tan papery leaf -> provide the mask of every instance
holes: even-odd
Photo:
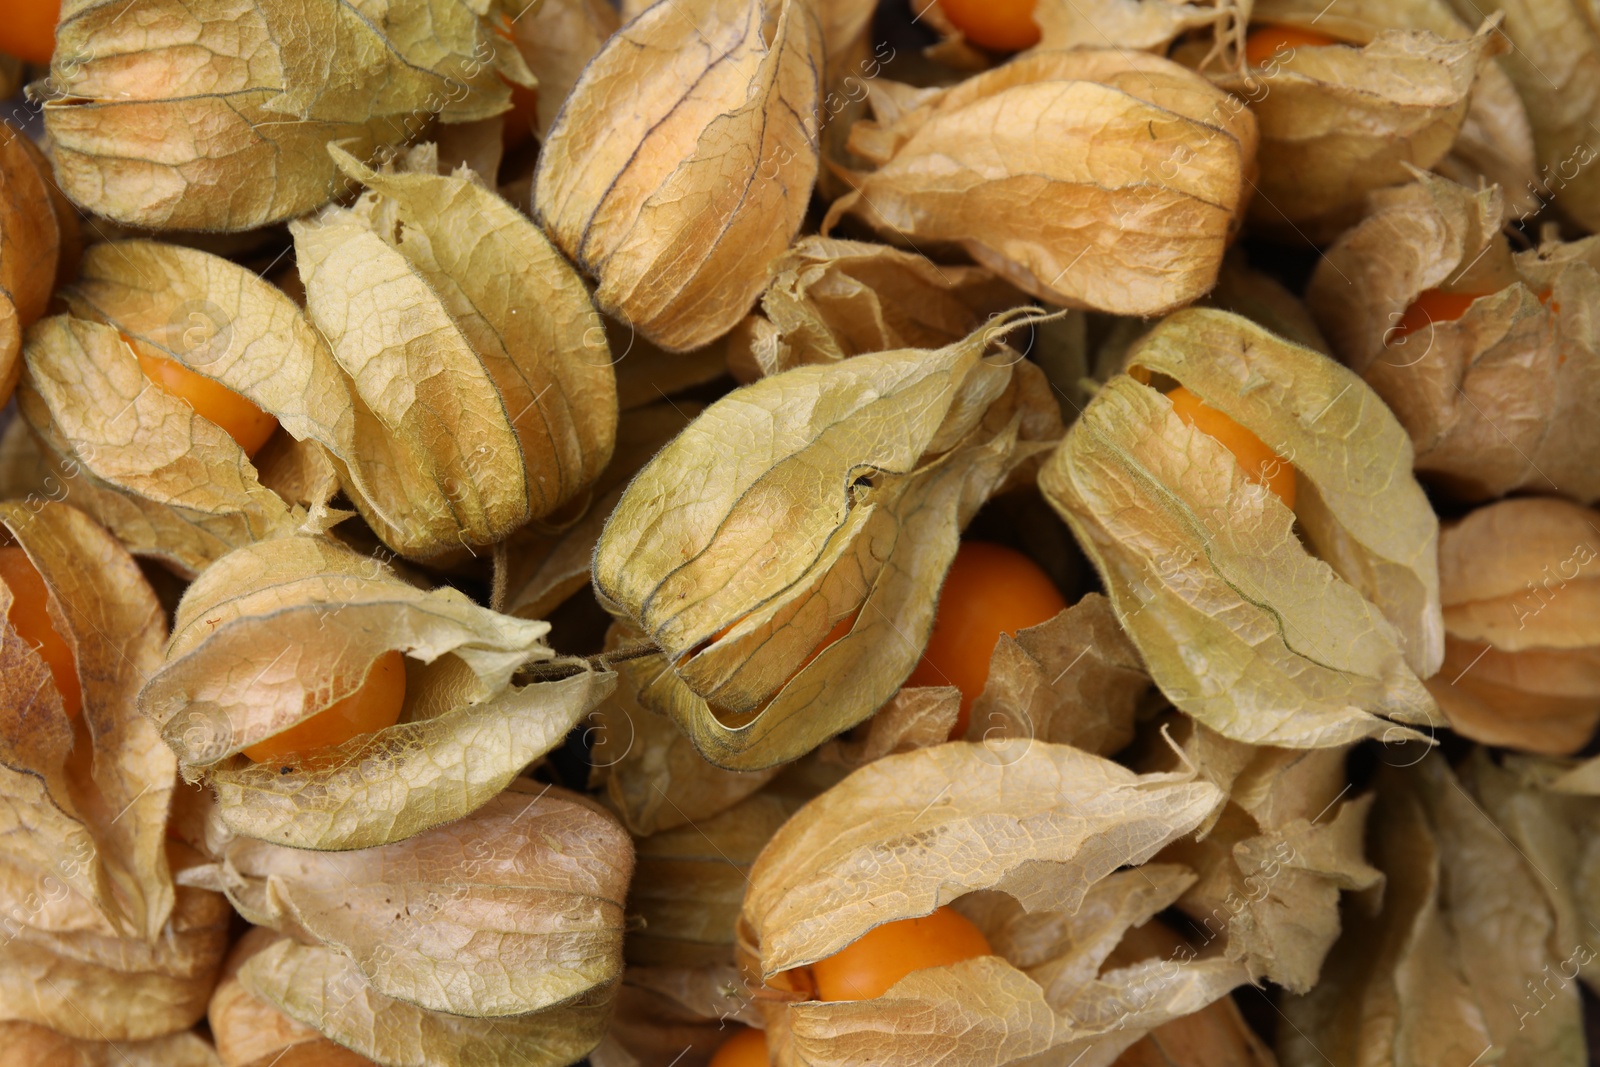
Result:
[[[31,1023],[8,1021],[0,1023],[0,1067],[219,1067],[235,1067],[220,1061],[214,1048],[194,1032],[185,1032],[143,1041],[104,1041],[75,1039]],[[284,1063],[280,1067],[316,1067],[305,1063]]]
[[[649,7],[608,41],[575,84],[540,154],[533,205],[557,246],[600,282],[595,297],[601,308],[635,326],[643,336],[670,350],[694,349],[729,331],[748,310],[765,284],[768,264],[787,248],[803,219],[817,171],[817,111],[823,44],[809,7],[786,0],[688,0]]]
[[[1600,326],[1591,309],[1600,295],[1600,240],[1552,241],[1513,255],[1500,231],[1501,201],[1496,189],[1474,191],[1421,174],[1416,183],[1373,196],[1366,218],[1330,248],[1308,288],[1308,301],[1341,359],[1362,375],[1394,411],[1414,441],[1417,470],[1464,499],[1483,500],[1519,489],[1560,493],[1587,503],[1600,498],[1600,437],[1583,413],[1600,401]],[[1476,296],[1458,319],[1435,321],[1407,332],[1396,329],[1408,307],[1425,291],[1438,289]]]
[[[669,715],[712,763],[751,771],[791,760],[875,712],[911,673],[931,628],[938,584],[955,552],[959,531],[983,500],[1059,431],[1058,410],[1037,368],[1014,357],[1009,364],[984,360],[987,342],[1015,318],[936,351],[898,350],[789,371],[735,391],[711,406],[638,474],[612,514],[595,552],[595,590],[613,613],[630,620],[664,652],[628,666],[643,704]],[[850,631],[819,650],[830,631],[854,616]]]
[[[226,962],[218,985],[209,1002],[207,1018],[223,1067],[269,1067],[272,1063],[316,1067],[370,1067],[373,1062],[322,1036],[319,1032],[292,1019],[247,990],[236,975],[245,961],[281,937],[269,928],[254,927],[235,944]]]
[[[1056,304],[1138,315],[1158,314],[1192,301],[1211,287],[1243,201],[1244,180],[1255,156],[1256,124],[1243,103],[1169,60],[1141,53],[1087,50],[1030,52],[948,89],[909,93],[878,82],[871,86],[876,121],[855,124],[850,149],[878,166],[854,177],[855,191],[833,203],[824,230],[848,210],[888,234],[907,241],[956,241],[977,261],[1026,292]]]
[[[372,421],[369,436],[382,450],[357,447],[348,460],[350,492],[363,516],[389,545],[405,555],[424,558],[500,540],[531,519],[547,516],[582,493],[609,461],[616,427],[616,384],[603,329],[581,280],[530,221],[468,173],[438,176],[430,147],[409,152],[401,172],[374,172],[337,148],[330,149],[341,167],[368,190],[352,208],[331,206],[313,218],[291,224],[310,315],[353,384],[357,418]]]
[[[58,179],[66,193],[84,208],[127,225],[160,229],[247,230],[298,216],[344,192],[344,183],[324,147],[337,140],[361,157],[418,136],[438,114],[446,122],[481,119],[509,108],[508,79],[533,83],[515,48],[496,47],[490,14],[500,3],[450,0],[313,0],[291,5],[250,0],[159,0],[141,5],[133,24],[100,0],[67,0],[61,13],[50,76],[43,86],[45,126]]]
[[[612,689],[614,675],[585,668],[559,680],[516,686],[509,681],[520,666],[552,657],[543,640],[550,624],[496,614],[450,588],[427,590],[405,583],[381,562],[324,539],[290,538],[250,546],[218,560],[189,588],[179,606],[166,660],[140,693],[140,707],[157,723],[190,777],[204,776],[218,793],[221,818],[233,831],[300,848],[345,849],[382,845],[464,816],[497,794],[529,763],[559,743],[577,721]],[[392,650],[407,656],[405,700],[398,723],[332,747],[258,764],[240,752],[294,726],[358,690],[375,660]]]
[[[1410,442],[1387,408],[1351,372],[1318,353],[1284,341],[1237,315],[1197,308],[1170,316],[1141,340],[1128,356],[1130,368],[1180,383],[1261,439],[1296,470],[1296,510],[1250,478],[1220,442],[1181,420],[1161,392],[1124,373],[1101,390],[1040,474],[1040,483],[1104,578],[1112,605],[1158,686],[1178,707],[1228,738],[1296,748],[1340,745],[1369,736],[1412,736],[1400,723],[1434,724],[1438,714],[1420,678],[1435,674],[1443,654],[1436,557],[1437,519],[1410,471]]]

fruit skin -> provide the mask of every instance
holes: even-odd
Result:
[[[927,916],[888,922],[871,930],[834,955],[810,965],[819,1001],[865,1000],[881,996],[900,979],[917,970],[948,965],[994,953],[981,931],[962,915],[946,905]]]
[[[149,380],[164,391],[184,401],[201,416],[226,431],[247,455],[253,457],[278,428],[278,421],[242,396],[172,360],[149,354],[134,348],[141,369]]]
[[[284,731],[244,749],[243,754],[254,762],[270,762],[311,753],[318,749],[337,746],[356,737],[395,725],[402,710],[405,694],[404,655],[397,651],[388,651],[374,660],[362,685],[356,692]]]
[[[1341,44],[1337,39],[1318,32],[1291,27],[1266,25],[1252,30],[1248,35],[1245,46],[1245,58],[1250,67],[1264,67],[1279,51],[1291,51],[1303,47],[1322,47]]]
[[[1479,293],[1449,292],[1436,289],[1422,291],[1390,331],[1387,340],[1390,344],[1414,332],[1430,328],[1434,322],[1453,321],[1461,318],[1476,299],[1487,294]],[[1547,292],[1540,300],[1547,297]]]
[[[1047,621],[1068,606],[1046,573],[1024,554],[1001,545],[979,541],[963,541],[947,573],[941,592],[933,629],[921,660],[905,684],[909,686],[955,686],[961,690],[961,709],[951,738],[965,735],[972,707],[987,681],[992,652],[1000,636]]]
[[[75,720],[81,714],[82,698],[73,649],[56,628],[47,608],[49,594],[42,578],[21,547],[0,547],[0,578],[10,589],[14,599],[6,617],[22,639],[34,647],[49,668],[68,717]]]
[[[744,1028],[735,1033],[721,1044],[709,1062],[707,1067],[767,1067],[770,1061],[764,1032],[753,1028]]]
[[[35,64],[48,64],[54,51],[56,26],[59,20],[60,0],[16,0],[8,5],[0,24],[0,51]]]
[[[1280,457],[1253,433],[1223,413],[1204,404],[1203,400],[1186,388],[1180,386],[1166,394],[1173,405],[1174,411],[1185,423],[1202,431],[1229,449],[1251,480],[1266,487],[1274,493],[1292,510],[1295,504],[1295,474],[1293,466]]]
[[[1039,43],[1041,33],[1033,18],[1036,0],[937,0],[942,12],[969,41],[982,47],[998,51],[1019,51]]]

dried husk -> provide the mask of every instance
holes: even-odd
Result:
[[[543,148],[535,181],[534,209],[557,245],[600,284],[594,296],[602,309],[635,326],[643,336],[671,351],[694,349],[727,332],[745,315],[765,284],[767,265],[789,246],[803,218],[817,171],[817,105],[823,59],[821,38],[809,7],[786,0],[688,0],[649,7],[608,41],[573,86]]]
[[[761,313],[744,319],[729,337],[728,367],[738,380],[745,383],[801,365],[833,362],[862,353],[902,348],[935,348],[961,340],[990,316],[1024,302],[1017,290],[982,267],[939,265],[921,255],[878,244],[807,235],[771,264],[772,279],[761,299]]]
[[[43,87],[45,125],[57,177],[67,195],[91,212],[130,226],[167,229],[243,231],[298,216],[344,192],[343,182],[324,148],[338,140],[362,158],[415,137],[434,121],[463,122],[495,116],[510,107],[509,80],[531,85],[533,80],[514,48],[496,47],[492,27],[499,1],[403,0],[382,4],[313,0],[289,6],[257,0],[155,0],[129,13],[103,0],[67,0],[62,9],[50,77]]]
[[[512,21],[511,30],[515,46],[538,83],[538,94],[535,133],[542,138],[549,132],[564,102],[577,82],[584,68],[621,24],[617,9],[605,0],[542,0],[521,9]]]
[[[1195,1013],[1162,1025],[1124,1052],[1115,1062],[1114,1067],[1277,1067],[1277,1060],[1245,1021],[1234,999],[1224,997]]]
[[[27,334],[18,409],[37,437],[46,463],[58,480],[71,485],[72,498],[137,554],[153,556],[190,576],[233,547],[306,528],[319,530],[346,513],[326,511],[324,496],[310,509],[289,502],[261,484],[257,469],[229,435],[181,400],[152,385],[138,365],[136,351],[174,361],[239,393],[278,417],[285,434],[347,454],[353,447],[351,404],[342,374],[313,328],[285,294],[242,267],[207,252],[136,239],[93,245],[85,252],[77,280],[60,294],[71,313],[40,321]]]
[[[1600,633],[1593,621],[1600,613],[1600,513],[1554,498],[1516,498],[1485,506],[1442,528],[1440,539],[1440,585],[1446,631],[1445,667],[1428,684],[1452,729],[1476,741],[1550,755],[1568,755],[1585,746],[1600,721]]]
[[[78,1039],[59,1034],[45,1027],[18,1021],[0,1022],[0,1067],[220,1067],[236,1067],[222,1062],[211,1045],[193,1032],[184,1032],[143,1041],[106,1041]],[[284,1061],[279,1067],[318,1067],[313,1063]]]
[[[1199,302],[1202,306],[1213,307],[1248,318],[1280,337],[1327,355],[1334,354],[1305,303],[1273,276],[1251,268],[1240,251],[1230,251],[1224,262],[1215,287]]]
[[[362,515],[386,543],[404,555],[420,558],[498,541],[530,520],[550,515],[583,493],[610,459],[616,428],[616,382],[603,328],[580,278],[530,221],[468,172],[438,176],[432,149],[411,150],[399,171],[375,172],[336,148],[330,150],[342,169],[368,189],[352,208],[330,206],[315,217],[291,224],[309,314],[350,380],[358,419],[371,422],[369,437],[382,451],[359,447],[349,454],[348,489]]]
[[[526,765],[559,743],[574,724],[613,688],[613,675],[585,668],[565,678],[520,686],[509,684],[514,671],[554,655],[544,643],[549,623],[512,618],[478,606],[453,588],[423,589],[406,583],[380,561],[321,538],[287,538],[245,547],[217,561],[190,586],[179,604],[166,658],[139,694],[140,707],[160,728],[188,777],[204,777],[218,794],[220,818],[232,831],[300,848],[349,849],[385,844],[466,815],[499,793]],[[282,732],[356,691],[376,658],[392,649],[407,655],[406,699],[399,723],[295,760],[256,764],[240,751]]]
[[[236,975],[245,991],[340,1044],[389,1067],[554,1067],[577,1059],[598,1043],[622,967],[623,898],[634,862],[628,835],[595,805],[576,795],[526,782],[497,796],[470,816],[395,844],[340,853],[311,853],[238,837],[222,847],[220,863],[208,873],[247,919],[289,935],[247,958]]]
[[[1229,38],[1236,33],[1242,35],[1252,5],[1242,0],[1203,0],[1199,3],[1174,2],[1170,0],[1039,0],[1032,15],[1042,34],[1036,51],[1079,48],[1110,48],[1150,51],[1162,55],[1171,43],[1188,32],[1212,26],[1218,38]]]
[[[240,968],[246,960],[279,939],[280,935],[269,929],[255,926],[234,945],[209,1003],[207,1018],[223,1067],[269,1067],[273,1064],[297,1065],[301,1067],[371,1067],[373,1062],[322,1036],[319,1032],[298,1022],[247,991],[237,976]]]
[[[158,663],[166,626],[159,603],[131,557],[83,513],[60,502],[0,503],[0,516],[7,538],[22,548],[47,585],[51,622],[72,647],[82,694],[81,717],[69,720],[47,665],[7,622],[0,623],[0,725],[0,779],[7,797],[0,832],[0,904],[5,908],[7,937],[0,947],[0,1017],[38,1024],[72,1038],[94,1041],[141,1041],[185,1030],[200,1017],[226,943],[226,905],[216,894],[173,886],[173,870],[192,863],[183,845],[167,843],[164,832],[177,766],[151,723],[139,716],[133,699],[141,681]],[[0,582],[0,620],[9,615],[14,593]]]
[[[1357,217],[1365,193],[1411,180],[1411,168],[1430,168],[1447,155],[1464,121],[1474,80],[1504,42],[1488,23],[1469,39],[1451,40],[1425,30],[1383,30],[1360,48],[1338,45],[1300,47],[1260,68],[1214,75],[1219,86],[1250,102],[1260,127],[1259,172],[1250,209],[1251,223],[1291,235],[1302,233],[1317,241],[1331,238]]]
[[[1180,719],[1173,732],[1186,734],[1185,753],[1189,761],[1230,796],[1227,804],[1203,838],[1176,842],[1158,856],[1161,861],[1185,864],[1200,876],[1176,904],[1191,919],[1202,946],[1222,938],[1225,957],[1245,963],[1254,982],[1266,979],[1298,994],[1314,987],[1326,955],[1340,934],[1340,891],[1368,890],[1380,884],[1383,876],[1364,861],[1363,840],[1372,794],[1345,801],[1345,751],[1333,748],[1298,750],[1248,746],[1222,737],[1200,724]],[[1156,745],[1159,756],[1152,768],[1164,769],[1177,763],[1170,749]]]
[[[1416,183],[1372,196],[1366,218],[1328,249],[1308,288],[1307,301],[1340,358],[1375,388],[1413,438],[1417,471],[1461,498],[1483,501],[1518,489],[1560,493],[1587,503],[1600,498],[1600,433],[1586,414],[1600,401],[1600,329],[1591,310],[1600,293],[1600,240],[1547,241],[1535,249],[1513,254],[1500,234],[1501,198],[1493,188],[1475,192],[1434,176],[1419,175]],[[1397,337],[1393,328],[1423,290],[1438,289],[1481,294],[1461,316]]]
[[[959,531],[984,500],[1059,434],[1059,412],[1038,370],[1004,349],[1005,362],[984,360],[987,342],[1014,319],[943,348],[866,354],[834,364],[802,367],[741,388],[712,405],[638,474],[613,513],[596,549],[593,580],[602,604],[637,627],[664,652],[625,664],[644,705],[670,716],[711,763],[734,770],[756,770],[792,760],[878,710],[911,672],[931,629],[939,583],[956,550]],[[795,672],[835,625],[854,615],[851,630]]]
[[[1127,357],[1130,369],[1176,381],[1252,432],[1296,469],[1297,511],[1247,476],[1222,443],[1180,420],[1160,391],[1125,373],[1103,387],[1040,473],[1040,487],[1068,523],[1106,583],[1108,598],[1157,684],[1175,706],[1234,740],[1294,748],[1334,746],[1371,736],[1415,736],[1403,723],[1435,724],[1438,713],[1420,679],[1436,673],[1443,654],[1436,557],[1437,519],[1411,473],[1410,442],[1387,408],[1354,374],[1318,353],[1284,341],[1243,318],[1211,309],[1192,309],[1170,316],[1140,340]],[[1316,556],[1295,535],[1297,522]]]
[[[618,993],[614,1018],[605,1038],[589,1057],[592,1067],[637,1067],[679,1059],[677,1067],[704,1067],[718,1047],[743,1026],[761,1026],[760,1017],[736,968],[729,964],[698,968],[628,967]]]
[[[856,123],[849,147],[878,168],[852,177],[855,190],[833,203],[824,230],[847,211],[900,241],[955,241],[978,262],[1032,296],[1060,305],[1136,315],[1158,314],[1191,302],[1211,287],[1243,203],[1245,176],[1255,159],[1256,123],[1242,103],[1171,61],[1142,53],[1086,50],[1032,52],[945,90],[919,90],[880,81],[871,86],[875,121]]]
[[[61,267],[71,268],[77,231],[77,219],[60,201],[46,160],[25,134],[0,121],[0,406],[10,398],[20,373],[19,356],[23,331],[44,314]]]
[[[1104,1066],[1150,1029],[1204,1007],[1246,979],[1242,967],[1225,960],[1157,961],[1100,970],[1126,931],[1172,903],[1194,877],[1179,866],[1142,864],[1165,844],[1196,829],[1224,799],[1219,789],[1186,773],[1143,776],[1072,747],[1038,742],[1008,761],[996,759],[983,746],[956,742],[877,760],[807,804],[772,838],[752,869],[740,924],[741,965],[767,987],[758,999],[777,1064],[925,1064],[935,1057],[951,1065],[1073,1061]],[[882,922],[924,915],[952,901],[985,931],[997,954],[911,973],[876,1000],[813,1002],[790,971],[832,954]]]
[[[1345,914],[1346,932],[1329,956],[1321,983],[1306,996],[1287,998],[1281,1007],[1290,1025],[1280,1028],[1277,1051],[1285,1067],[1382,1063],[1405,1067],[1451,1063],[1551,1064],[1579,1067],[1586,1062],[1577,988],[1570,980],[1547,980],[1572,947],[1555,943],[1557,924],[1537,869],[1488,816],[1440,757],[1428,756],[1407,769],[1385,768],[1370,825],[1369,853],[1387,879],[1381,901],[1353,899]]]

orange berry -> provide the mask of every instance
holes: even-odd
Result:
[[[937,0],[945,17],[971,42],[985,48],[997,51],[1016,51],[1032,47],[1040,40],[1040,31],[1033,18],[1036,0]]]
[[[1480,297],[1489,294],[1449,292],[1436,289],[1422,291],[1415,301],[1407,308],[1398,324],[1389,333],[1389,343],[1417,331],[1429,328],[1436,322],[1453,321],[1463,316],[1474,301]]]
[[[146,377],[164,391],[184,401],[199,415],[227,432],[248,456],[252,456],[266,443],[278,426],[277,418],[264,412],[244,397],[211,379],[194,372],[176,361],[151,355],[130,344]]]
[[[0,51],[31,63],[46,64],[50,62],[54,49],[56,27],[59,20],[60,0],[16,0],[8,4],[4,17],[0,19]]]
[[[909,686],[955,686],[961,690],[961,708],[952,739],[966,733],[971,707],[987,681],[991,654],[1002,633],[1014,634],[1018,630],[1047,621],[1066,607],[1066,602],[1046,573],[1024,554],[1003,546],[981,541],[962,541],[942,586],[932,632],[919,663],[905,684]]]
[[[924,917],[889,922],[875,928],[834,955],[810,965],[820,1001],[865,1000],[880,996],[911,972],[993,954],[993,950],[980,930],[961,914],[946,906]]]
[[[1295,503],[1295,478],[1293,466],[1279,456],[1253,433],[1223,413],[1205,404],[1200,398],[1185,387],[1179,386],[1166,394],[1179,418],[1223,444],[1235,457],[1249,479],[1271,490],[1292,510]]]
[[[764,1032],[753,1028],[742,1028],[722,1043],[709,1062],[708,1067],[768,1067],[769,1057]]]
[[[50,670],[67,715],[76,719],[81,712],[82,697],[72,648],[56,628],[47,610],[49,594],[42,578],[21,547],[0,547],[0,578],[12,592],[13,600],[6,617],[21,639],[34,647]]]
[[[1324,47],[1343,43],[1337,39],[1318,32],[1291,27],[1266,25],[1251,30],[1245,43],[1245,58],[1250,67],[1264,67],[1279,51],[1288,51],[1304,47]]]
[[[356,737],[391,726],[399,720],[406,692],[404,657],[400,651],[388,651],[376,658],[368,669],[365,680],[356,692],[282,732],[267,738],[243,750],[245,756],[256,762],[274,762],[311,753],[315,750],[339,745]]]

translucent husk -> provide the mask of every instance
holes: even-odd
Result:
[[[381,562],[324,539],[286,538],[250,546],[220,559],[189,587],[180,603],[166,659],[140,693],[140,706],[176,752],[185,775],[206,780],[216,790],[221,820],[234,832],[309,849],[351,849],[386,844],[465,816],[501,792],[524,767],[553,747],[614,686],[614,675],[583,666],[560,680],[511,685],[516,670],[554,655],[543,642],[550,624],[508,617],[480,607],[452,588],[427,590],[408,584]],[[239,753],[352,695],[377,657],[393,649],[407,655],[406,699],[398,724],[280,762],[255,763]]]
[[[733,770],[755,770],[791,760],[875,712],[911,673],[931,626],[938,585],[954,554],[960,530],[980,504],[1059,433],[1059,411],[1037,369],[1003,348],[1011,362],[985,360],[986,344],[1015,318],[939,350],[894,350],[786,372],[735,391],[712,405],[639,473],[612,514],[595,552],[595,590],[609,609],[638,628],[663,651],[619,666],[631,675],[642,703],[671,717],[710,762]],[[835,625],[853,616],[852,629],[795,672]]]
[[[1168,317],[1130,349],[1126,364],[1140,376],[1115,376],[1098,393],[1040,473],[1040,488],[1068,523],[1105,581],[1111,603],[1157,684],[1172,702],[1202,723],[1235,740],[1293,748],[1335,746],[1365,737],[1414,735],[1405,724],[1435,724],[1438,713],[1420,679],[1436,673],[1443,654],[1436,557],[1437,520],[1411,473],[1410,442],[1382,403],[1355,375],[1326,357],[1278,338],[1245,319],[1218,310],[1192,309]],[[1180,420],[1160,390],[1144,383],[1155,376],[1183,385],[1261,439],[1296,470],[1297,510],[1251,479],[1220,442]]]
[[[621,24],[615,7],[604,0],[542,0],[518,11],[511,28],[515,46],[538,83],[536,134],[545,137],[553,125],[562,105],[576,83],[583,69]]]
[[[498,114],[509,108],[509,81],[534,83],[514,48],[498,45],[491,27],[499,17],[499,1],[400,0],[384,5],[320,0],[291,5],[250,0],[158,0],[141,4],[134,26],[122,21],[122,11],[95,0],[67,0],[62,9],[50,76],[41,89],[52,158],[64,192],[88,210],[125,224],[144,228],[243,231],[298,216],[346,191],[324,147],[336,140],[362,158],[415,137],[434,122],[466,122]]]
[[[1446,635],[1445,667],[1428,685],[1453,730],[1477,741],[1551,755],[1570,755],[1586,745],[1600,720],[1600,629],[1592,622],[1600,608],[1600,513],[1552,498],[1516,498],[1485,506],[1444,527],[1440,540],[1440,576]]]
[[[35,1024],[17,1021],[0,1022],[0,1067],[238,1067],[219,1059],[215,1049],[197,1034],[187,1031],[143,1041],[104,1041],[73,1038]],[[313,1063],[284,1061],[278,1067],[321,1067]]]
[[[875,121],[855,124],[849,148],[878,167],[851,177],[855,190],[833,203],[823,231],[849,211],[896,240],[957,242],[971,257],[1027,293],[1059,305],[1141,315],[1159,314],[1192,301],[1211,287],[1244,201],[1245,178],[1256,156],[1256,122],[1243,103],[1171,61],[1142,53],[1089,49],[1030,52],[948,89],[916,90],[881,79],[870,87]],[[1053,130],[1049,138],[1035,136],[1040,127]]]
[[[1308,287],[1307,301],[1341,357],[1383,397],[1412,437],[1418,471],[1462,498],[1481,501],[1520,489],[1566,495],[1586,503],[1600,498],[1600,433],[1587,415],[1600,401],[1600,332],[1591,308],[1600,296],[1600,239],[1548,240],[1536,248],[1513,254],[1500,233],[1501,200],[1493,187],[1475,192],[1434,176],[1419,175],[1416,183],[1374,195],[1365,218],[1330,248]],[[1419,293],[1433,289],[1480,295],[1460,317],[1397,336],[1394,328]]]
[[[0,120],[0,406],[10,398],[20,372],[19,358],[23,331],[44,314],[55,282],[75,268],[79,242],[77,219],[56,190],[48,163],[26,134]],[[10,96],[0,84],[0,99]]]
[[[761,298],[761,313],[744,319],[729,338],[728,365],[735,377],[743,383],[805,364],[835,362],[861,353],[902,348],[939,347],[963,339],[988,317],[1024,302],[1021,293],[982,267],[941,266],[920,255],[879,244],[806,236],[771,264],[772,280]]]
[[[245,959],[236,976],[244,991],[359,1055],[395,1067],[556,1067],[582,1057],[601,1039],[622,965],[623,899],[633,866],[632,846],[623,830],[595,804],[572,793],[523,781],[464,818],[397,843],[347,852],[312,853],[241,838],[218,843],[219,863],[199,875],[221,887],[244,917],[287,935]]]
[[[756,1000],[765,1018],[769,1044],[778,1064],[926,1063],[935,1056],[952,1065],[1042,1062],[1037,1057],[1104,1065],[1154,1027],[1199,1010],[1247,978],[1242,966],[1222,959],[1151,959],[1101,970],[1125,933],[1175,901],[1195,877],[1180,866],[1144,863],[1163,845],[1197,829],[1223,801],[1223,793],[1190,771],[1145,777],[1072,747],[1038,742],[1006,759],[979,745],[957,742],[887,757],[860,769],[801,809],[768,843],[752,870],[739,928],[740,962],[752,984],[764,986]],[[911,973],[872,1001],[812,1001],[793,970],[832,954],[880,923],[927,914],[950,902],[982,928],[997,954]]]
[[[70,643],[82,695],[81,716],[70,720],[46,663],[6,620],[0,622],[0,785],[8,798],[0,825],[0,902],[6,915],[6,939],[0,946],[0,1017],[32,1023],[82,1041],[145,1041],[185,1030],[200,1018],[226,943],[227,908],[218,895],[173,885],[173,873],[196,862],[191,850],[164,837],[177,765],[156,731],[135,709],[135,692],[159,660],[165,625],[161,607],[130,556],[84,514],[62,503],[39,501],[0,503],[5,538],[23,549],[45,583],[52,626]],[[15,594],[0,582],[0,621],[8,617]]]
[[[649,7],[608,41],[579,77],[544,145],[535,182],[534,209],[559,248],[600,282],[595,297],[600,306],[664,348],[680,351],[699,347],[724,334],[742,318],[765,285],[767,265],[787,247],[800,226],[817,172],[817,107],[824,47],[808,7],[785,0],[686,0],[678,5]]]

